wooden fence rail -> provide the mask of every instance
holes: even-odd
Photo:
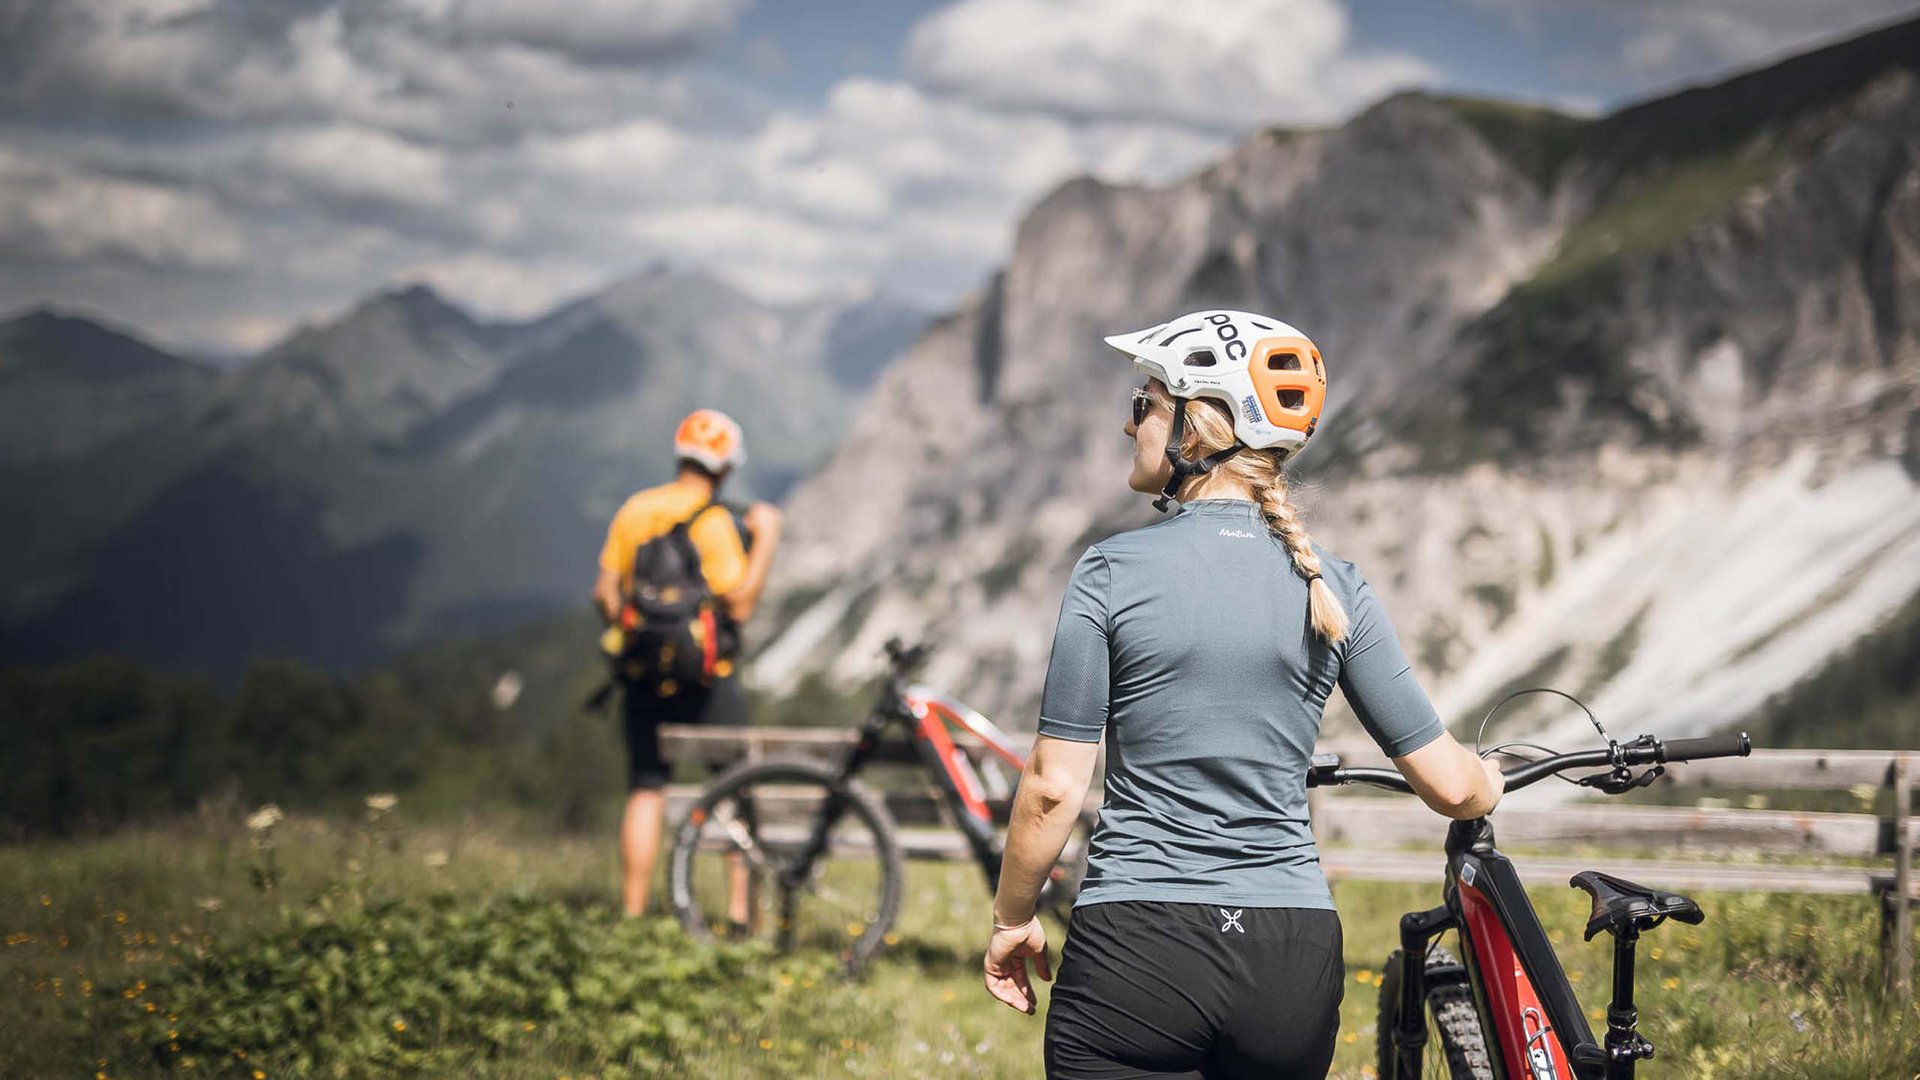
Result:
[[[1673,765],[1656,786],[1686,783],[1739,791],[1847,791],[1870,796],[1891,792],[1887,814],[1631,804],[1526,805],[1525,812],[1495,816],[1503,846],[1563,849],[1573,844],[1661,857],[1658,861],[1628,860],[1609,854],[1586,859],[1529,855],[1523,861],[1532,874],[1569,874],[1597,862],[1610,872],[1674,888],[1869,894],[1881,900],[1883,980],[1889,992],[1912,998],[1912,911],[1920,896],[1913,872],[1913,755],[1894,751],[1757,749],[1745,759],[1717,759]],[[1312,815],[1330,878],[1429,882],[1441,877],[1444,822],[1411,800],[1315,790]],[[800,759],[826,763],[840,759],[855,736],[849,730],[669,726],[662,729],[663,744],[672,759],[722,765],[744,760]],[[910,856],[933,858],[964,857],[965,849],[954,830],[938,828],[943,811],[929,789],[884,791]],[[1331,743],[1317,749],[1340,754],[1348,765],[1387,765],[1385,757],[1371,744]],[[1702,862],[1696,856],[1727,853],[1792,858],[1793,862]],[[669,813],[677,816],[698,792],[698,784],[671,788]],[[960,732],[955,741],[985,767],[985,747]],[[915,761],[904,745],[881,760]],[[1006,800],[988,804],[1004,820]]]

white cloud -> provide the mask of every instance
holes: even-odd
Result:
[[[505,40],[553,49],[584,58],[614,60],[684,54],[727,35],[750,3],[745,0],[518,0],[455,0],[447,14],[460,30],[479,39]]]
[[[350,200],[368,200],[406,206],[434,207],[453,196],[446,154],[376,130],[336,124],[320,127],[275,131],[265,136],[260,149],[260,171],[293,181],[308,192]]]
[[[22,48],[0,44],[0,61],[19,56],[21,78],[0,84],[0,119],[14,171],[0,173],[0,241],[24,257],[0,260],[0,309],[50,299],[127,312],[175,339],[252,347],[265,328],[344,309],[363,293],[400,280],[424,280],[484,314],[519,317],[657,259],[698,266],[771,297],[793,299],[884,285],[930,304],[948,304],[1005,258],[1021,211],[1054,185],[1085,171],[1113,180],[1167,181],[1201,166],[1248,125],[1311,118],[1409,70],[1402,60],[1358,59],[1343,73],[1348,28],[1333,0],[1262,0],[1246,10],[1295,17],[1288,57],[1312,57],[1314,71],[1226,94],[1205,68],[1245,69],[1257,54],[1232,35],[1147,68],[1166,94],[1127,93],[1104,112],[1055,96],[1016,101],[976,89],[852,76],[816,102],[775,109],[721,62],[583,59],[576,37],[594,35],[631,54],[663,53],[732,28],[745,2],[545,5],[509,0],[0,0],[34,5],[36,31]],[[1144,3],[1114,0],[1106,18],[1082,22],[1036,14],[1040,51],[1069,57],[1075,32],[1096,57],[1161,28]],[[924,25],[914,40],[940,42],[949,61],[985,0],[966,0]],[[1091,89],[1140,68],[1132,58],[1076,68]]]
[[[1069,116],[1171,122],[1219,131],[1241,131],[1258,125],[1323,123],[1337,119],[1392,90],[1432,79],[1436,70],[1416,57],[1395,53],[1359,53],[1350,49],[1347,9],[1333,0],[963,0],[928,17],[914,31],[907,50],[908,71],[923,85],[991,106],[1040,110]]]
[[[205,195],[142,181],[91,175],[49,162],[31,160],[0,147],[0,246],[14,254],[69,261],[106,257],[130,259],[161,268],[175,266],[196,270],[227,269],[240,267],[248,251],[242,226]]]

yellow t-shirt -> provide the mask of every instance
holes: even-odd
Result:
[[[612,520],[600,558],[601,569],[620,574],[622,595],[631,591],[633,562],[638,548],[647,541],[666,533],[696,510],[702,500],[698,491],[683,484],[669,483],[636,493],[625,502]],[[716,597],[731,591],[743,582],[747,569],[747,554],[731,512],[717,503],[701,513],[689,528],[689,537],[700,556],[703,574]]]

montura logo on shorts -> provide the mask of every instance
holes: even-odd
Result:
[[[1252,532],[1227,528],[1223,527],[1218,534],[1224,537],[1244,539],[1251,539],[1256,538],[1256,534]]]
[[[1220,929],[1223,932],[1234,930],[1244,934],[1245,932],[1239,921],[1243,913],[1244,909],[1229,910],[1221,907],[1219,911],[1224,921]]]

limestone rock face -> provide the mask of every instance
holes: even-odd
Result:
[[[1127,487],[1126,391],[1139,380],[1100,338],[1207,306],[1269,311],[1311,334],[1327,358],[1333,391],[1321,433],[1298,463],[1296,490],[1319,542],[1357,563],[1377,587],[1444,716],[1474,721],[1509,688],[1548,683],[1581,694],[1616,731],[1690,734],[1740,720],[1920,593],[1920,75],[1920,22],[1908,25],[1593,121],[1494,103],[1401,94],[1332,131],[1260,134],[1200,174],[1158,190],[1074,180],[1033,207],[1004,269],[885,373],[831,462],[797,489],[753,678],[778,691],[815,672],[846,683],[875,671],[881,642],[894,634],[939,644],[926,678],[1017,725],[1032,723],[1064,576],[1088,543],[1158,516]],[[1510,722],[1564,733],[1565,710],[1534,706]]]

